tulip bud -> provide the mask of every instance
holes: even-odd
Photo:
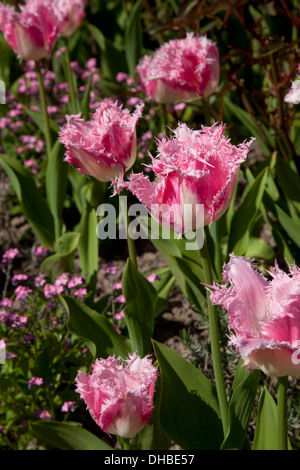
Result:
[[[213,93],[218,86],[220,70],[218,50],[214,42],[202,36],[194,36],[193,33],[188,33],[185,39],[175,39],[163,44],[160,48],[155,51],[153,57],[145,56],[141,59],[137,67],[137,71],[142,89],[149,99],[153,100],[159,103],[170,103],[176,99],[189,102],[205,97]]]
[[[154,409],[153,400],[154,392],[157,375],[157,370],[152,364],[150,359],[146,357],[142,359],[135,354],[131,354],[125,365],[123,365],[120,358],[117,359],[113,356],[103,359],[97,360],[93,366],[92,374],[88,375],[83,372],[78,372],[76,379],[77,391],[85,402],[88,409],[92,417],[105,433],[110,434],[114,434],[126,438],[130,438],[134,436],[148,423]]]
[[[230,337],[231,343],[240,351],[246,370],[261,369],[267,376],[276,377],[291,375],[300,377],[300,267],[290,267],[288,274],[282,271],[276,263],[271,273],[271,280],[268,280],[253,267],[252,260],[237,256],[231,255],[229,263],[224,266],[223,275],[224,285],[217,285],[211,286],[212,291],[211,298],[213,304],[220,305],[229,313],[229,329],[234,332]]]
[[[27,61],[31,60],[38,61],[40,60],[53,50],[56,42],[58,30],[58,18],[53,7],[53,2],[50,0],[28,0],[24,5],[20,5],[20,12],[16,12],[13,8],[7,5],[0,5],[0,29],[3,33],[6,41],[15,51],[20,59]]]
[[[110,99],[105,99],[101,101],[99,106],[93,115],[91,121],[86,122],[78,115],[67,116],[67,123],[60,132],[60,140],[67,148],[65,161],[77,167],[79,172],[88,175],[92,176],[100,181],[107,182],[123,175],[134,163],[136,159],[137,144],[136,133],[136,124],[141,115],[143,104],[138,104],[132,116],[127,109],[124,109],[115,102]]]
[[[156,181],[152,182],[144,174],[130,174],[129,182],[124,184],[145,206],[152,216],[162,224],[173,228],[180,233],[198,229],[213,222],[222,216],[228,207],[234,192],[239,165],[245,160],[252,141],[234,147],[224,135],[224,126],[203,127],[199,130],[190,130],[186,124],[180,124],[171,138],[165,138],[158,142],[158,158],[152,158],[152,165],[148,165],[156,175]]]

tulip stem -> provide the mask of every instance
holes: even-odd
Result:
[[[218,399],[223,428],[224,438],[227,434],[228,428],[228,401],[227,399],[225,383],[221,358],[218,320],[215,306],[211,303],[209,290],[206,294],[207,298],[209,323],[211,347],[212,359]],[[206,284],[211,285],[213,284],[213,279],[212,270],[206,243],[203,246],[200,250],[201,255],[205,281]]]
[[[129,215],[128,216],[127,200],[126,198],[120,197],[120,204],[124,223],[126,227],[126,234],[127,242],[129,257],[136,269],[138,268],[137,264],[136,251],[135,242],[133,238],[131,237],[130,230],[129,226],[131,221]]]
[[[278,450],[287,450],[287,397],[288,377],[286,376],[284,377],[278,377],[278,398],[277,402],[278,406]]]
[[[46,141],[47,155],[49,160],[52,148],[52,141],[50,125],[48,111],[47,112],[47,107],[45,91],[42,74],[41,72],[40,65],[39,63],[36,63],[36,67],[39,85],[40,96],[42,105],[42,108],[44,120],[44,132]]]

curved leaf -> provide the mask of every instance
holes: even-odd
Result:
[[[114,450],[112,447],[88,431],[76,425],[62,422],[50,421],[38,421],[31,423],[31,429],[34,435],[55,449],[66,450]]]
[[[155,353],[158,360],[161,372],[162,384],[160,407],[160,417],[161,423],[168,436],[183,448],[193,450],[215,450],[220,448],[223,438],[222,424],[220,419],[218,403],[215,388],[211,382],[196,368],[174,351],[166,346],[154,341],[153,344]]]
[[[70,331],[78,336],[87,340],[87,344],[93,356],[99,358],[106,358],[111,355],[126,357],[131,350],[131,347],[129,341],[117,332],[111,323],[102,315],[85,305],[78,302],[73,298],[69,296],[60,296],[63,305],[66,309],[69,315],[67,326]]]

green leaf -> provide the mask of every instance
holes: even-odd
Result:
[[[98,28],[94,25],[88,23],[88,29],[91,35],[95,40],[99,47],[101,52],[100,60],[100,64],[101,70],[103,75],[113,80],[114,80],[118,72],[122,71],[127,72],[127,66],[125,57],[123,51],[119,50],[112,42],[108,40]]]
[[[222,445],[221,449],[242,449],[245,441],[248,426],[257,392],[258,387],[261,374],[260,370],[256,370],[252,372],[246,372],[245,376],[241,382],[237,385],[236,384],[229,404],[229,431]],[[249,442],[247,447],[250,448]]]
[[[130,74],[134,74],[138,61],[142,54],[142,38],[143,36],[141,20],[141,9],[143,0],[137,0],[134,5],[132,9],[126,25],[124,41],[125,41],[125,52],[128,68]]]
[[[299,249],[300,245],[300,236],[299,238],[300,230],[300,218],[296,220],[291,218],[288,214],[277,205],[275,203],[275,208],[277,217],[280,224],[283,229],[289,236],[298,247]]]
[[[10,179],[13,188],[19,201],[20,205],[22,211],[42,245],[46,247],[52,247],[55,238],[54,229],[54,220],[47,203],[45,199],[36,185],[33,177],[29,171],[17,160],[15,158],[0,154],[0,164]]]
[[[24,105],[23,104],[23,108],[27,115],[31,118],[32,118],[35,123],[43,134],[45,135],[45,128],[44,119],[42,113],[39,111],[35,111],[28,108]],[[56,140],[57,136],[58,133],[60,129],[59,126],[56,121],[55,121],[51,119],[49,121],[50,128],[52,132],[54,139],[52,140]]]
[[[158,298],[156,290],[146,278],[141,274],[137,270],[130,259],[128,259],[122,278],[122,288],[126,301],[126,305],[124,312],[127,327],[134,351],[136,351],[142,357],[150,353],[151,349],[151,340],[154,329],[154,320],[156,303]]]
[[[232,219],[229,236],[228,247],[228,253],[234,252],[237,255],[244,255],[249,243],[251,233],[256,217],[259,212],[264,192],[268,172],[268,168],[265,168],[257,177],[250,187],[241,203],[237,209]]]
[[[281,157],[277,157],[276,174],[279,185],[283,191],[284,195],[293,202],[298,210],[300,210],[300,179],[298,174],[292,170],[292,169]]]
[[[226,96],[224,99],[224,103],[231,113],[233,113],[241,122],[246,128],[249,132],[250,135],[256,138],[265,154],[265,155],[270,156],[271,152],[268,146],[265,141],[261,136],[258,130],[257,125],[251,115],[243,109],[234,103]],[[264,130],[264,132],[271,145],[274,146],[274,143],[272,137],[267,129],[261,126]]]
[[[277,446],[278,414],[277,406],[274,400],[265,386],[263,390],[262,390],[259,402],[255,433],[253,445],[253,450],[276,450]]]
[[[161,373],[162,387],[160,405],[160,421],[165,431],[173,441],[179,445],[184,449],[195,450],[214,450],[219,449],[223,439],[223,434],[215,388],[209,380],[196,368],[174,351],[166,346],[154,341],[153,344],[155,353],[158,360]]]
[[[275,253],[272,247],[266,243],[263,239],[255,237],[250,237],[249,243],[245,252],[245,256],[251,258],[258,258],[263,259],[269,261],[273,260],[275,257]]]
[[[54,278],[58,276],[64,272],[72,272],[73,268],[73,263],[74,255],[75,251],[78,246],[81,234],[76,232],[67,232],[57,239],[55,244],[57,252],[52,255],[48,256],[42,263],[40,267],[42,271],[46,271],[50,273]]]
[[[104,450],[109,451],[114,450],[113,448],[97,437],[90,432],[78,426],[64,422],[50,421],[35,421],[37,422],[32,422],[30,426],[33,433],[37,438],[43,441],[55,449],[66,450]]]
[[[160,405],[161,383],[161,379],[159,376],[156,381],[155,387],[154,404],[154,409],[148,425],[143,428],[136,436],[135,440],[138,444],[138,449],[143,450],[168,450],[170,446],[171,440],[167,435],[161,426],[159,412]]]
[[[55,229],[56,237],[61,236],[63,223],[62,218],[63,207],[66,195],[68,179],[68,171],[69,165],[64,162],[63,159],[65,151],[65,147],[57,140],[52,150],[48,163],[46,173],[46,191],[48,204],[55,221]]]
[[[60,298],[64,307],[68,313],[68,319],[67,326],[70,331],[80,337],[84,338],[90,351],[94,358],[106,358],[111,355],[126,357],[132,349],[128,340],[118,333],[111,323],[107,319],[106,317],[93,310],[84,304],[80,303],[70,296],[61,296]]]

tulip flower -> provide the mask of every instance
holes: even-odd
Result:
[[[239,165],[245,160],[252,141],[235,146],[224,136],[224,126],[214,125],[210,127],[202,126],[200,130],[190,130],[184,122],[177,129],[173,131],[174,135],[169,138],[165,137],[158,144],[158,158],[152,158],[152,165],[148,166],[156,174],[156,181],[152,181],[146,176],[142,174],[131,174],[127,183],[123,183],[141,202],[155,219],[165,226],[170,227],[181,233],[191,230],[196,230],[215,221],[222,216],[228,207],[232,198],[235,187]]]
[[[55,0],[55,8],[57,9],[60,16],[61,20],[59,27],[59,35],[62,37],[68,37],[72,35],[77,29],[80,25],[83,18],[85,14],[84,9],[84,4],[83,0]]]
[[[130,438],[134,436],[148,423],[154,409],[153,398],[157,373],[157,369],[152,365],[151,360],[147,357],[141,359],[135,354],[131,354],[125,362],[125,366],[121,363],[121,359],[111,356],[106,359],[96,360],[93,366],[92,374],[88,375],[83,372],[79,371],[76,378],[77,391],[85,402],[92,417],[105,433],[110,434],[115,434],[121,437]]]
[[[218,50],[214,42],[203,36],[196,36],[192,33],[188,33],[185,39],[174,39],[164,44],[156,50],[153,56],[144,56],[140,61],[137,67],[137,71],[142,89],[149,99],[153,100],[159,103],[169,103],[176,99],[183,101],[193,101],[203,97],[206,97],[214,92],[218,86],[220,70]]]
[[[36,61],[40,60],[53,50],[57,38],[59,21],[51,0],[27,0],[24,5],[19,5],[19,13],[13,7],[6,5],[0,5],[0,28],[8,45],[14,49],[20,59],[27,61],[31,60]]]
[[[92,176],[101,181],[106,182],[115,178],[121,175],[133,165],[136,159],[137,142],[136,137],[136,124],[141,115],[143,104],[138,104],[133,114],[129,113],[128,109],[124,109],[111,99],[103,99],[91,119],[93,120],[86,122],[82,119],[80,114],[76,115],[67,116],[67,123],[61,131],[60,136],[60,140],[67,148],[65,161],[77,167],[79,172],[88,175]]]
[[[224,265],[223,278],[224,285],[212,285],[211,300],[214,305],[221,305],[229,314],[229,327],[233,332],[230,337],[231,342],[239,351],[244,362],[245,368],[249,370],[260,369],[267,375],[273,377],[281,377],[289,375],[300,376],[300,267],[290,267],[288,274],[281,270],[276,263],[272,271],[270,281],[254,268],[252,260],[245,258],[231,255],[229,263]]]

